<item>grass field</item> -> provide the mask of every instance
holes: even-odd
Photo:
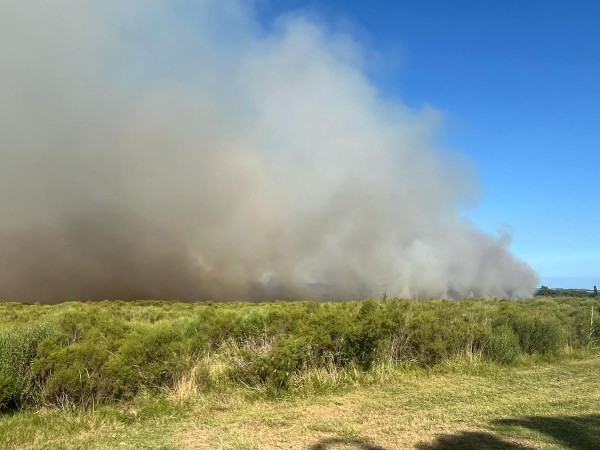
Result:
[[[600,448],[600,356],[587,356],[550,362],[532,359],[512,367],[502,367],[488,363],[460,361],[449,362],[432,369],[407,368],[383,369],[364,380],[337,393],[269,400],[250,399],[242,392],[225,396],[213,395],[186,395],[180,391],[139,398],[134,402],[69,412],[53,409],[17,413],[0,417],[0,441],[2,448],[21,449],[93,448],[220,449],[389,449],[414,448],[423,450],[460,449],[523,449],[527,448],[586,449]]]
[[[0,302],[0,448],[15,449],[99,448],[214,449],[382,449],[415,448],[423,450],[456,448],[489,449],[554,448],[588,449],[600,447],[600,358],[597,353],[600,338],[600,298],[555,298],[524,300],[409,301],[396,299],[339,302],[249,303],[187,303],[159,301],[81,303],[71,302],[55,305],[28,305]]]

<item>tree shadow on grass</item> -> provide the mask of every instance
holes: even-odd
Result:
[[[541,416],[535,416],[512,419],[505,419],[497,420],[492,423],[499,433],[519,434],[517,428],[525,428],[549,437],[566,447],[573,450],[581,450],[600,449],[600,414],[579,416],[559,416],[555,417]],[[414,447],[419,450],[448,450],[452,449],[471,450],[529,450],[533,448],[505,440],[489,432],[478,432],[464,431],[456,433],[438,436],[433,442],[421,442]],[[385,448],[361,439],[333,438],[326,438],[312,445],[308,450],[331,450],[340,445],[354,448],[358,450],[386,450]]]
[[[326,438],[321,440],[309,447],[309,450],[332,450],[335,446],[340,445],[351,446],[358,450],[386,450],[385,448],[361,439],[335,438]]]
[[[552,438],[568,448],[575,450],[579,450],[600,449],[600,414],[592,414],[594,415],[576,416],[565,416],[553,417],[535,416],[516,419],[502,419],[493,423],[502,427],[522,427],[539,432]]]
[[[414,447],[419,450],[448,450],[452,449],[471,450],[528,450],[532,447],[527,447],[503,440],[490,433],[482,432],[471,432],[466,431],[453,434],[448,434],[440,436],[434,441],[430,443],[420,443]]]
[[[566,447],[573,450],[581,450],[600,449],[600,413],[595,415],[550,417],[546,416],[535,416],[512,419],[501,419],[492,423],[498,432],[519,436],[518,428],[528,429],[549,437]],[[464,432],[439,436],[436,440],[430,443],[421,443],[415,446],[419,450],[447,450],[451,449],[474,450],[526,450],[532,448],[504,440],[491,433],[481,432]]]

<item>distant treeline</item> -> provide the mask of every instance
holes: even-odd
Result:
[[[69,408],[127,400],[145,392],[175,392],[182,388],[205,392],[235,389],[268,395],[326,390],[359,376],[375,376],[379,369],[397,366],[433,366],[456,358],[510,364],[525,355],[539,354],[554,357],[565,352],[597,345],[600,339],[599,298],[540,298],[529,300],[408,301],[393,299],[323,303],[317,302],[229,303],[189,303],[157,301],[79,303],[72,302],[55,305],[30,305],[0,302],[0,412],[43,406]]]
[[[566,297],[594,297],[598,296],[598,292],[596,286],[594,286],[594,289],[573,289],[551,288],[547,286],[542,286],[536,291],[535,295],[538,296]]]

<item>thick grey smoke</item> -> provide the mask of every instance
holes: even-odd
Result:
[[[298,14],[278,20],[268,31],[259,26],[243,2],[210,0],[183,5],[179,2],[43,0],[2,2],[0,14],[0,298],[29,301],[118,298],[249,299],[325,297],[344,298],[383,294],[411,297],[442,296],[529,296],[538,280],[530,268],[510,254],[507,240],[482,233],[458,215],[459,207],[473,200],[474,185],[468,166],[435,147],[438,116],[433,110],[415,111],[397,102],[384,101],[365,76],[363,53],[350,36],[336,33]]]

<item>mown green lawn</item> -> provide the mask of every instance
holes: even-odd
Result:
[[[582,450],[600,448],[600,356],[588,356],[583,359],[564,359],[554,362],[530,361],[515,367],[502,367],[485,363],[447,363],[432,369],[393,369],[373,374],[370,380],[346,388],[343,392],[275,400],[251,399],[245,392],[205,395],[185,392],[185,386],[162,396],[143,397],[132,403],[105,406],[84,412],[64,412],[57,409],[25,412],[0,417],[0,447],[14,449],[38,448],[43,449],[77,448],[86,449],[140,448],[171,449],[390,449],[413,448],[424,450],[460,449],[514,449],[537,448]]]

